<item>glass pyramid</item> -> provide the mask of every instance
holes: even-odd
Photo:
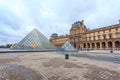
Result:
[[[34,29],[23,39],[15,46],[15,49],[24,50],[44,50],[53,49],[57,49],[46,37],[35,28],[36,29]]]
[[[76,49],[71,45],[69,41],[67,41],[62,45],[61,49],[63,49],[65,51],[76,51]]]

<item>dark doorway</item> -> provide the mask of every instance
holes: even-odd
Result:
[[[102,48],[105,49],[106,47],[106,46],[105,42],[102,42]]]
[[[92,43],[92,47],[94,50],[95,46],[95,43]]]
[[[84,42],[84,48],[86,48],[86,44]]]
[[[97,48],[100,48],[100,43],[96,43]]]
[[[108,48],[112,48],[112,42],[110,40],[108,43]]]
[[[115,46],[116,48],[120,48],[120,42],[119,41],[115,41]]]
[[[90,43],[87,43],[88,48],[90,48]]]
[[[74,48],[76,48],[76,43],[74,43]]]

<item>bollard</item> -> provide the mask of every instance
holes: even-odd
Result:
[[[112,49],[111,52],[112,53],[113,53]]]
[[[65,59],[69,59],[69,54],[65,54]]]
[[[89,51],[89,49],[86,50]]]

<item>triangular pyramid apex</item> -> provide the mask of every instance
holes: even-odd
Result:
[[[36,31],[34,32],[38,32],[40,31],[36,28],[35,28],[30,32]]]
[[[36,28],[32,29],[35,30],[39,30]]]

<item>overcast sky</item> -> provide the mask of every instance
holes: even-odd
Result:
[[[18,42],[30,32],[35,27],[49,39],[50,35],[53,33],[58,33],[59,35],[64,34],[69,34],[69,31],[71,27],[71,24],[79,20],[81,21],[83,19],[85,23],[85,24],[88,28],[93,29],[97,28],[111,25],[118,24],[118,20],[120,19],[120,0],[0,0],[0,46],[1,44],[12,43],[16,43]]]

